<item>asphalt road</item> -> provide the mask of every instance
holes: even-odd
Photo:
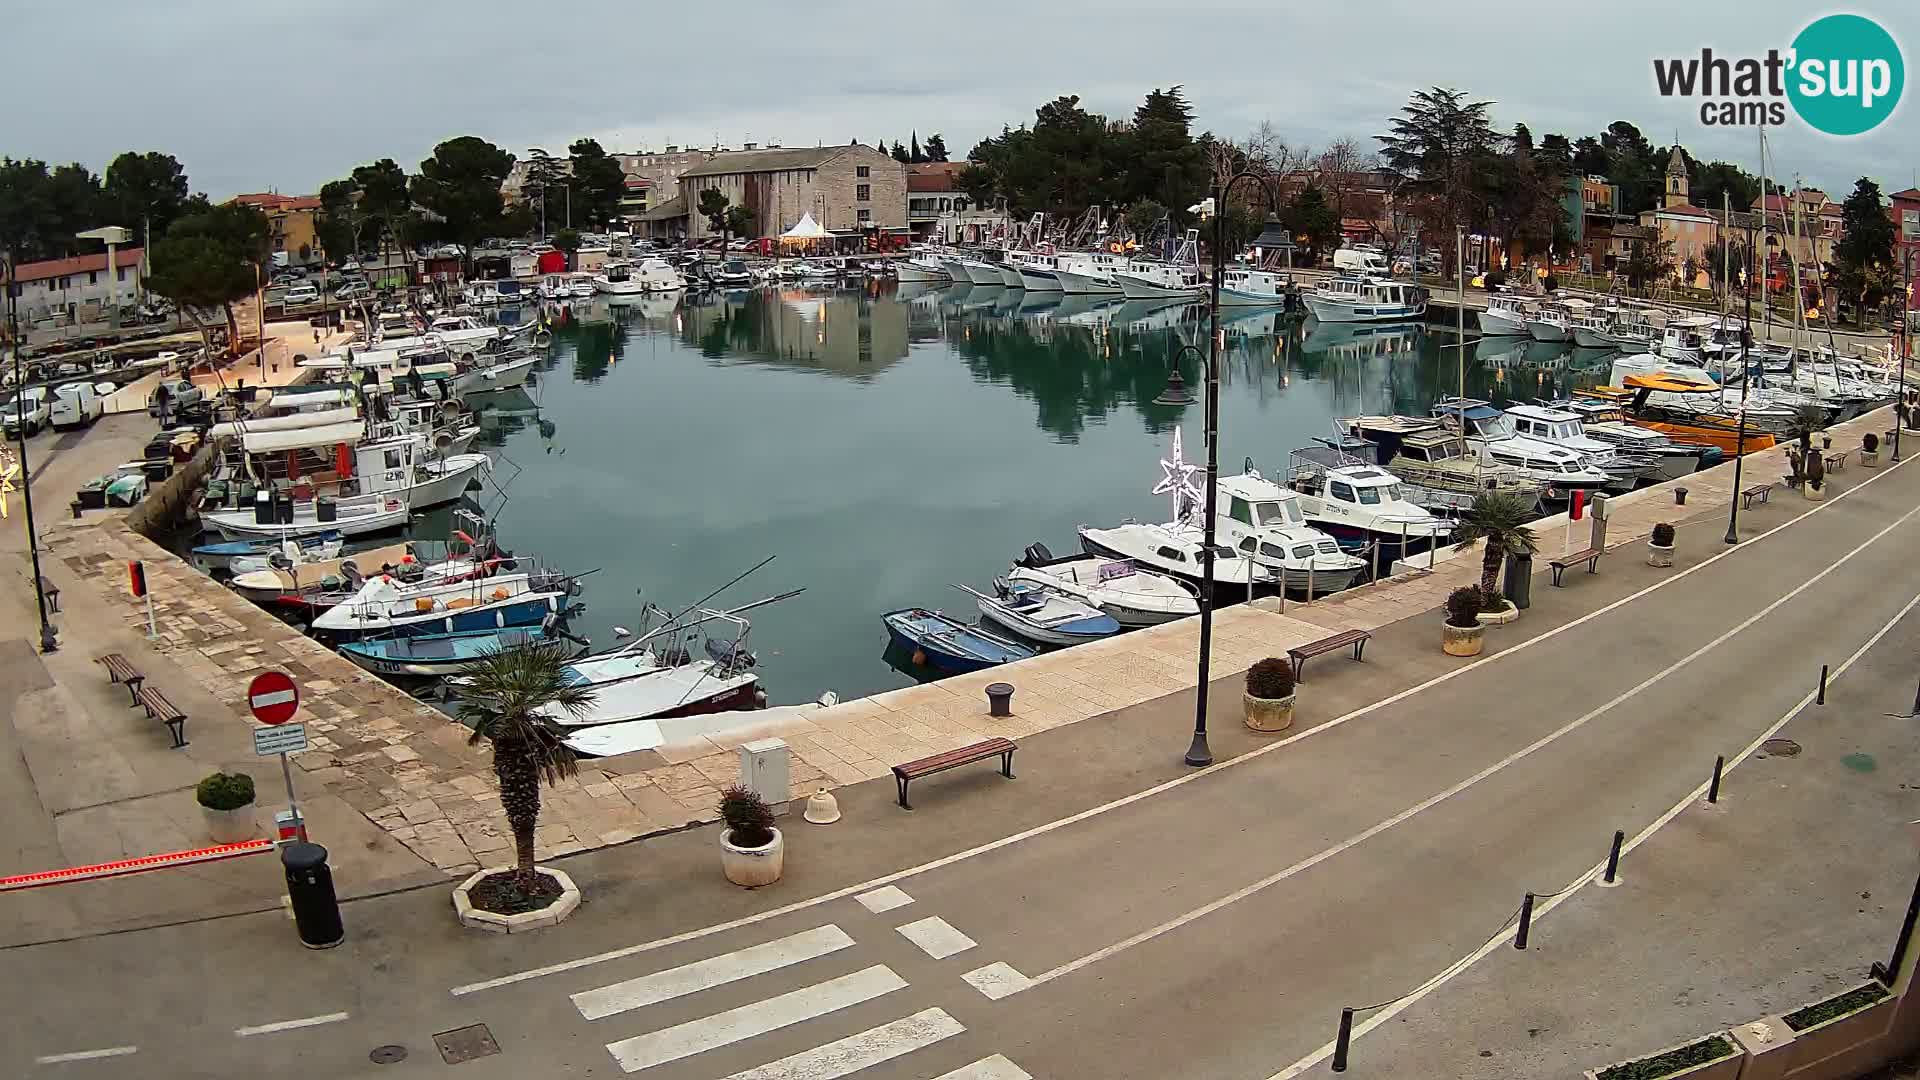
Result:
[[[1734,756],[1793,716],[1814,689],[1822,662],[1837,666],[1916,606],[1911,554],[1920,531],[1920,471],[1891,470],[1786,527],[1703,564],[1720,531],[1704,524],[1684,530],[1685,571],[1659,574],[1608,563],[1651,588],[1421,687],[1203,773],[1189,774],[1088,816],[895,881],[888,892],[838,898],[657,944],[605,925],[588,935],[565,929],[533,946],[466,937],[396,921],[356,929],[354,956],[290,951],[285,920],[259,915],[0,953],[0,1042],[29,1076],[147,1076],[434,1076],[447,1067],[424,1036],[483,1021],[502,1052],[459,1066],[467,1077],[575,1076],[860,1078],[1272,1077],[1324,1046],[1340,1008],[1390,1001],[1418,988],[1487,941],[1527,890],[1552,894],[1592,871],[1617,828],[1634,837],[1692,795],[1718,754]],[[1322,660],[1302,686],[1365,673]],[[389,1042],[409,1047],[406,1061],[375,1066],[367,1052]],[[1382,632],[1438,639],[1431,618]],[[1885,666],[1862,665],[1855,681],[1893,678]],[[1424,1003],[1444,1010],[1443,984]]]

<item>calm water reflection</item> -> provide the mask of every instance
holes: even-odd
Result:
[[[488,405],[484,442],[496,449],[506,490],[498,524],[503,542],[571,569],[601,569],[589,581],[584,631],[605,644],[613,625],[632,625],[644,600],[683,607],[769,553],[779,558],[720,599],[737,603],[802,585],[807,593],[754,614],[754,637],[774,702],[807,700],[830,688],[846,697],[909,683],[886,661],[882,611],[915,604],[971,614],[971,602],[949,583],[987,584],[1029,542],[1072,551],[1077,524],[1163,518],[1169,508],[1150,493],[1173,428],[1184,424],[1191,454],[1201,445],[1201,408],[1153,405],[1180,346],[1206,344],[1203,309],[1034,297],[999,289],[864,289],[778,289],[567,309],[533,395],[503,394]],[[1453,392],[1458,368],[1451,329],[1306,326],[1270,313],[1249,313],[1228,322],[1221,399],[1223,469],[1235,471],[1244,457],[1276,469],[1291,449],[1328,435],[1332,417],[1367,412],[1425,412],[1435,397]],[[1553,347],[1489,340],[1468,343],[1467,394],[1503,401],[1558,395],[1605,377],[1605,358]],[[1189,352],[1183,366],[1190,386],[1199,387],[1199,361]]]

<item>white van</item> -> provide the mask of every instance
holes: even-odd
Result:
[[[15,438],[23,427],[28,435],[35,434],[49,422],[50,411],[48,390],[43,386],[33,386],[23,390],[0,408],[0,428],[8,439]]]
[[[1379,251],[1350,248],[1342,248],[1335,251],[1333,258],[1333,266],[1336,271],[1377,274],[1384,275],[1389,273],[1389,266],[1384,256]]]
[[[88,426],[100,418],[104,411],[104,402],[92,382],[77,382],[59,386],[54,392],[54,398],[51,408],[51,426],[56,429]]]

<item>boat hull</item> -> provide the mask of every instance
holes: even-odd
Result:
[[[1059,278],[1055,272],[1023,266],[1020,270],[1023,288],[1030,292],[1062,292],[1063,288]]]
[[[1521,321],[1497,312],[1481,311],[1477,313],[1478,326],[1483,335],[1492,336],[1526,336],[1528,332],[1526,325]]]
[[[950,275],[944,272],[916,265],[910,262],[903,262],[896,265],[896,279],[902,283],[911,282],[941,282],[950,280]]]
[[[1199,285],[1172,287],[1128,274],[1115,274],[1114,279],[1123,294],[1130,299],[1157,299],[1190,298],[1197,299],[1203,295],[1203,287]]]
[[[1574,331],[1574,341],[1579,347],[1597,349],[1613,349],[1619,347],[1616,341],[1602,331],[1594,330],[1584,327],[1577,327]]]
[[[1567,325],[1536,319],[1527,321],[1526,329],[1529,336],[1535,341],[1551,343],[1558,343],[1568,341],[1571,334]]]
[[[1055,270],[1055,274],[1059,282],[1062,292],[1071,295],[1092,295],[1113,294],[1120,291],[1117,285],[1107,280],[1066,270]]]
[[[314,628],[315,636],[337,644],[370,638],[459,634],[520,627],[538,627],[549,614],[560,612],[565,596],[558,593],[528,594],[495,603],[454,611],[391,619],[369,620],[357,626],[337,628]]]
[[[1286,297],[1278,293],[1255,292],[1228,287],[1223,285],[1220,290],[1220,303],[1222,307],[1264,307],[1281,306],[1286,303]]]
[[[1085,618],[1051,626],[1043,626],[1022,618],[997,603],[981,600],[976,604],[983,617],[1025,639],[1046,644],[1069,646],[1102,639],[1119,632],[1120,626],[1117,619],[1103,613],[1099,618]]]
[[[995,267],[1003,285],[1012,289],[1024,289],[1024,277],[1020,270],[1005,264],[999,264]]]
[[[1113,559],[1129,559],[1160,574],[1177,578],[1203,588],[1204,584],[1199,574],[1186,572],[1165,564],[1145,560],[1136,553],[1127,553],[1101,543],[1089,534],[1089,530],[1082,530],[1079,534],[1082,550],[1088,554]],[[1230,581],[1216,577],[1212,583],[1216,601],[1222,603],[1235,603],[1255,596],[1271,594],[1278,584],[1267,579],[1251,585],[1243,581]]]
[[[522,639],[508,644],[499,633],[487,631],[471,634],[435,635],[369,640],[345,643],[336,650],[363,669],[380,676],[438,677],[463,673],[478,665],[495,651],[548,641],[543,632],[535,628],[520,632]]]
[[[1350,304],[1309,294],[1304,300],[1312,314],[1322,322],[1387,322],[1420,319],[1425,313],[1425,304],[1412,305],[1400,304]]]

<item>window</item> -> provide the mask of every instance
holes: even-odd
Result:
[[[1251,527],[1255,524],[1251,507],[1245,500],[1237,496],[1231,498],[1229,514],[1231,518]]]
[[[867,223],[871,221],[871,210],[864,208],[857,210],[857,220],[861,223]]]
[[[871,200],[871,194],[870,185],[866,184],[860,184],[856,186],[856,201],[866,202]]]
[[[1268,500],[1254,504],[1260,523],[1264,525],[1298,523],[1297,507],[1290,516],[1288,503],[1276,500]]]
[[[396,450],[387,450],[385,453],[385,468],[390,470],[402,468],[402,458],[400,452]]]
[[[1353,490],[1349,485],[1337,481],[1330,484],[1330,489],[1333,497],[1337,500],[1351,503],[1355,501]]]
[[[1358,489],[1359,501],[1365,505],[1378,505],[1381,501],[1381,490],[1376,487],[1364,487]]]
[[[1279,545],[1268,543],[1261,544],[1261,554],[1267,558],[1276,559],[1283,559],[1287,556],[1285,549]]]
[[[1244,552],[1250,556],[1256,551],[1256,538],[1249,536],[1241,541],[1238,546],[1240,551]]]
[[[117,270],[117,280],[123,282],[127,280],[127,269],[123,267]]]
[[[1293,557],[1299,559],[1310,559],[1314,553],[1314,547],[1310,544],[1294,547],[1292,553]]]
[[[1177,562],[1187,562],[1185,554],[1176,549],[1164,546],[1156,550],[1157,554],[1162,557]]]
[[[88,272],[88,285],[94,285],[98,284],[98,272]]]
[[[866,178],[870,177],[870,166],[862,165],[856,167],[856,176],[859,178]]]

